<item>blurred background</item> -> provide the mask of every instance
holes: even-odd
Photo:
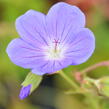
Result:
[[[87,21],[87,27],[91,29],[94,33],[96,38],[96,48],[94,53],[92,57],[85,63],[81,65],[75,66],[68,66],[70,67],[63,70],[69,75],[70,73],[68,72],[78,71],[98,62],[106,60],[109,60],[109,0],[0,0],[0,109],[81,109],[90,109],[89,102],[81,95],[65,95],[67,94],[63,93],[69,89],[69,84],[67,84],[59,75],[44,76],[44,79],[41,84],[35,92],[25,100],[21,101],[18,97],[21,86],[20,86],[23,81],[28,73],[30,71],[19,67],[13,64],[9,59],[6,53],[6,48],[9,42],[14,38],[19,37],[15,29],[15,21],[17,17],[25,13],[27,10],[32,9],[42,12],[46,14],[50,7],[54,4],[58,2],[63,1],[72,5],[76,5],[85,13]],[[94,78],[98,78],[105,75],[109,75],[109,69],[104,67],[105,68],[101,68],[97,69],[90,73],[89,77],[90,76]],[[101,108],[101,105],[99,109],[109,109],[109,100],[103,100],[105,101],[101,101],[102,106]],[[73,73],[70,74],[73,75]]]

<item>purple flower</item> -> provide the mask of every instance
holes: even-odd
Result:
[[[84,15],[78,7],[74,6],[72,6],[63,2],[62,2],[55,4],[49,11],[47,15],[42,14],[42,13],[32,10],[27,11],[24,15],[20,16],[16,21],[16,27],[17,31],[21,37],[13,40],[8,46],[7,49],[8,56],[9,56],[12,62],[21,67],[31,69],[32,72],[36,74],[41,75],[48,73],[52,73],[62,69],[70,65],[77,65],[82,63],[86,61],[92,54],[95,48],[95,39],[93,34],[89,29],[85,28],[85,17]]]
[[[32,85],[31,84],[27,86],[24,86],[22,87],[20,92],[19,97],[21,100],[25,99],[30,93],[30,92]]]

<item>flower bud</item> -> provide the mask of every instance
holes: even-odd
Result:
[[[104,77],[100,79],[99,79],[97,83],[96,84],[97,87],[100,94],[103,95],[107,97],[109,97],[109,77]]]
[[[25,86],[22,87],[19,95],[19,98],[22,100],[27,97],[30,93],[31,87],[32,85],[30,83],[30,85],[23,87]]]
[[[83,87],[89,90],[90,89],[95,85],[93,84],[95,81],[95,80],[88,77],[86,77],[85,79],[84,77],[83,84],[82,82]]]
[[[98,90],[96,84],[98,80],[93,79],[89,77],[85,77],[83,83],[82,82],[82,87],[86,93],[87,92],[90,93],[94,95],[98,95]]]
[[[20,92],[19,97],[21,100],[25,98],[33,92],[39,85],[42,80],[42,76],[37,75],[32,73],[29,73],[26,78],[22,84],[22,87]]]

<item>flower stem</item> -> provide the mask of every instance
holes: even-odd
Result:
[[[83,74],[89,72],[99,67],[100,67],[104,66],[109,67],[109,61],[104,61],[99,63],[98,63],[88,67],[88,68],[85,69],[80,72]]]
[[[76,89],[78,89],[78,88],[77,84],[73,81],[74,80],[70,78],[61,70],[60,69],[59,73],[61,77],[65,79],[68,83]]]

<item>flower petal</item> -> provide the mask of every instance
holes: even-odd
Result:
[[[26,41],[32,44],[37,43],[39,43],[41,46],[41,44],[45,45],[43,44],[47,45],[47,40],[46,42],[47,36],[45,25],[45,15],[39,12],[32,10],[27,11],[24,15],[23,15],[18,18],[17,17],[16,23],[16,27],[17,31],[22,38]],[[45,37],[46,35],[46,39]]]
[[[57,39],[62,39],[60,38],[64,39],[71,30],[72,33],[72,31],[74,32],[80,28],[85,26],[85,17],[81,10],[78,7],[69,5],[69,4],[63,2],[59,2],[61,3],[58,3],[51,8],[46,17],[47,27],[49,31],[49,34],[54,37],[57,37]]]
[[[11,42],[8,46],[7,49],[7,53],[10,58],[12,62],[19,66],[26,68],[32,68],[37,66],[41,64],[42,66],[44,54],[43,49],[39,48],[37,48],[33,46],[30,44],[29,44],[23,40],[19,38],[20,39],[15,39],[12,41]]]
[[[48,73],[48,74],[55,73],[55,72],[60,70],[70,65],[71,65],[72,61],[70,58],[64,58],[66,59],[55,61],[46,61],[45,64],[42,65],[42,66],[35,68],[32,69],[32,73],[34,73],[38,75],[42,75]]]
[[[37,70],[39,69],[35,68],[34,68],[30,71],[33,73],[39,75],[43,75],[47,73],[45,71],[43,72]]]
[[[76,65],[80,64],[84,62],[91,56],[94,51],[95,47],[95,39],[93,34],[89,29],[83,28],[85,29],[81,29],[75,36],[75,40],[72,40],[72,42],[69,46],[71,47],[67,50],[66,55],[67,57],[72,58],[72,65]]]

